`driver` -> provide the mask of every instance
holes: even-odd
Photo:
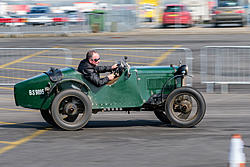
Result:
[[[99,87],[104,85],[115,78],[115,75],[112,73],[101,79],[99,73],[111,72],[118,67],[116,63],[112,66],[98,66],[98,65],[100,62],[100,57],[98,53],[94,50],[91,50],[87,52],[86,57],[86,58],[81,61],[78,67],[77,71],[78,71],[84,75],[84,77],[95,85]]]

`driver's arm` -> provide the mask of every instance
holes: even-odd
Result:
[[[112,72],[112,70],[117,68],[118,66],[119,65],[115,64],[111,66],[96,66],[95,68],[98,73],[111,72]]]
[[[110,78],[109,80],[109,77],[105,76],[107,77],[101,78],[100,77],[97,73],[88,73],[88,74],[84,76],[87,80],[91,81],[92,83],[98,87],[102,86],[109,82]]]
[[[99,73],[112,72],[112,66],[97,66],[96,65],[95,70]]]

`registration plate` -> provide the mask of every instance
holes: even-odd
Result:
[[[173,15],[168,15],[171,16],[178,16],[178,14],[171,14]]]

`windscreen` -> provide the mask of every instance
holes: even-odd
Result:
[[[229,7],[238,6],[239,4],[238,0],[222,0],[218,1],[218,6],[221,7]]]
[[[168,6],[165,10],[165,12],[181,12],[181,6]]]
[[[45,13],[49,13],[50,9],[49,11],[49,8],[45,7],[33,7],[29,13],[34,14],[36,14],[41,13],[39,14]]]

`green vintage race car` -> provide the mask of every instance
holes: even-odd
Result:
[[[73,68],[56,69],[52,68],[47,72],[41,74],[18,83],[14,87],[15,102],[17,106],[34,109],[39,109],[44,120],[48,123],[66,130],[77,130],[83,128],[88,122],[91,117],[92,113],[96,113],[99,111],[153,111],[159,120],[165,123],[180,127],[192,127],[198,124],[204,117],[206,109],[205,101],[201,93],[193,88],[184,86],[184,80],[188,73],[188,69],[187,65],[171,66],[138,66],[130,67],[125,58],[118,63],[118,67],[114,72],[116,76],[115,80],[101,87],[97,87],[85,79],[82,74],[77,71]]]

